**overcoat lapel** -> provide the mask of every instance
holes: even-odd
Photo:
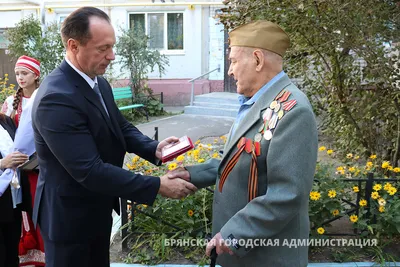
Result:
[[[291,82],[288,76],[286,74],[275,83],[255,102],[246,115],[241,121],[237,127],[233,135],[231,136],[232,127],[229,135],[230,137],[225,147],[223,156],[221,160],[220,171],[222,170],[221,167],[225,165],[226,162],[230,157],[240,138],[244,136],[253,125],[259,121],[262,116],[262,112],[266,109],[281,90],[288,86]]]

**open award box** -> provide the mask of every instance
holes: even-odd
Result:
[[[161,151],[162,155],[162,162],[164,163],[172,160],[178,156],[194,148],[194,146],[190,138],[186,136],[182,136],[184,137],[179,138],[179,141],[171,144],[166,145]]]

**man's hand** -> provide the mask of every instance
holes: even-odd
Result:
[[[179,138],[175,137],[174,135],[163,140],[158,144],[155,155],[157,158],[161,160],[162,158],[161,152],[163,147],[164,147],[169,144],[174,143],[179,141]]]
[[[209,256],[211,255],[211,252],[214,247],[216,247],[216,251],[218,255],[225,253],[229,253],[230,255],[234,255],[233,251],[227,246],[225,244],[221,234],[218,232],[208,243],[206,247],[206,255]]]
[[[160,188],[158,192],[162,196],[171,198],[178,199],[185,197],[196,192],[197,188],[192,184],[188,182],[183,179],[172,179],[168,177],[169,173],[160,177]]]
[[[167,176],[171,179],[180,178],[185,180],[189,182],[191,181],[190,178],[190,174],[186,169],[182,167],[178,167],[172,171],[168,172]]]

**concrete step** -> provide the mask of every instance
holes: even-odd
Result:
[[[198,101],[194,101],[193,103],[193,107],[194,106],[211,107],[220,108],[234,109],[239,110],[240,105],[238,104],[229,104],[218,102],[208,102]]]
[[[237,105],[238,103],[238,94],[234,93],[220,92],[216,92],[207,94],[200,95],[196,95],[193,101],[200,102],[215,103],[224,104],[228,104]]]
[[[186,114],[200,115],[215,116],[219,116],[236,118],[237,113],[238,111],[237,109],[221,108],[214,107],[200,106],[186,106],[184,110],[185,115]]]

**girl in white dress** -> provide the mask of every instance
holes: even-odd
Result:
[[[15,67],[15,73],[17,81],[19,86],[15,94],[8,97],[3,104],[1,112],[12,118],[17,126],[18,127],[19,122],[21,115],[25,108],[33,92],[39,87],[40,67],[40,62],[33,58],[26,56],[21,56],[18,60]]]

